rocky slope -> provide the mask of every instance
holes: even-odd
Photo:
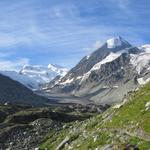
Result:
[[[79,97],[90,100],[96,103],[105,104],[112,104],[121,101],[125,94],[132,90],[136,89],[139,85],[148,82],[150,78],[150,70],[149,72],[150,64],[150,51],[149,44],[138,48],[133,46],[126,41],[120,37],[110,39],[105,42],[104,45],[94,52],[89,56],[84,57],[74,68],[70,70],[66,76],[65,76],[58,82],[52,86],[48,87],[45,91],[51,94],[57,93],[58,94],[62,94],[71,95]]]
[[[125,97],[123,102],[116,104],[107,110],[103,113],[90,118],[90,119],[83,121],[74,123],[70,125],[66,126],[61,130],[52,136],[52,133],[49,133],[49,138],[44,141],[40,146],[40,150],[48,149],[49,150],[59,149],[64,150],[90,150],[88,149],[95,150],[122,150],[120,149],[148,150],[150,147],[150,125],[149,127],[150,119],[150,84],[148,84],[142,87],[137,91],[131,92]]]
[[[108,107],[109,106],[102,107],[104,106],[99,106],[91,105],[93,106],[71,105],[55,105],[44,107],[33,107],[26,105],[20,105],[12,104],[14,105],[7,104],[9,105],[0,105],[0,115],[4,117],[0,117],[0,149],[3,150],[9,149],[10,150],[24,150],[28,149],[30,150],[34,150],[38,149],[38,147],[47,137],[49,133],[51,133],[55,134],[67,126],[71,123],[73,123],[84,120],[90,117],[107,109]]]

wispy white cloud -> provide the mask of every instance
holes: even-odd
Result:
[[[13,35],[12,33],[0,33],[0,48],[7,47],[11,47],[15,45],[22,44],[30,44],[32,42],[32,38],[30,38],[26,36]]]
[[[111,1],[115,4],[114,5],[118,6],[119,10],[120,9],[125,13],[129,15],[132,15],[133,12],[130,8],[130,2],[132,1],[128,0],[109,0]]]
[[[72,0],[61,1],[61,0],[52,1],[46,0],[42,1],[38,0],[24,0],[26,1],[14,0],[13,4],[10,0],[6,1],[0,2],[0,56],[1,54],[0,60],[2,57],[1,50],[5,51],[5,48],[11,52],[16,53],[16,56],[14,55],[13,59],[24,58],[28,57],[33,60],[32,63],[36,62],[41,63],[51,63],[51,59],[55,63],[60,62],[60,64],[66,61],[71,63],[66,63],[65,65],[71,64],[72,62],[72,57],[76,58],[76,61],[88,53],[96,49],[101,45],[101,41],[103,41],[112,36],[120,35],[127,39],[135,44],[144,42],[141,36],[141,32],[143,35],[143,28],[137,26],[133,7],[131,7],[131,0],[89,0],[85,1],[77,0],[76,1]],[[62,57],[63,53],[66,56]],[[56,59],[53,60],[54,55]],[[12,59],[10,56],[10,62]]]
[[[78,14],[79,16],[79,11],[76,6],[70,3],[68,4],[61,4],[51,7],[49,11],[50,15],[48,15],[52,18],[56,18],[54,17],[58,18],[73,17],[77,16]]]
[[[0,16],[1,21],[0,26],[0,47],[9,47],[20,44],[27,45],[34,45],[43,44],[48,46],[52,46],[58,43],[60,46],[73,44],[78,45],[76,42],[85,38],[88,34],[92,34],[97,36],[98,33],[103,39],[109,33],[111,34],[117,28],[112,26],[107,26],[100,24],[88,26],[89,22],[92,23],[92,18],[85,18],[80,16],[81,10],[72,3],[60,3],[56,5],[52,5],[46,6],[46,9],[40,7],[36,4],[34,0],[29,1],[25,2],[20,1],[8,7],[5,11],[9,15],[5,17],[2,12]],[[110,0],[119,5],[117,6],[125,11],[129,10],[128,9],[128,0]],[[5,32],[1,31],[2,28],[9,31]],[[93,38],[89,37],[89,40]],[[80,47],[82,48],[82,43]]]
[[[128,11],[129,7],[129,5],[130,1],[128,0],[115,0],[117,1],[120,8],[126,11]]]
[[[21,67],[23,66],[21,65],[29,64],[29,60],[25,58],[23,58],[15,60],[11,60],[10,58],[13,58],[14,52],[10,51],[12,52],[8,51],[0,51],[0,70],[16,70],[16,71]]]
[[[97,41],[92,45],[93,46],[88,48],[84,48],[82,49],[90,53],[96,50],[102,46],[103,44],[103,42],[101,41]]]
[[[14,61],[2,59],[0,59],[0,70],[6,71],[10,70],[8,71],[13,70],[18,71],[21,67],[25,65],[29,65],[29,59],[25,58],[21,58],[19,59]]]

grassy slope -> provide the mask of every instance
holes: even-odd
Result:
[[[91,149],[93,150],[97,148],[98,149],[109,144],[114,149],[121,149],[125,148],[128,144],[135,145],[141,149],[139,150],[146,150],[150,149],[150,109],[146,110],[145,104],[150,101],[150,84],[147,84],[139,90],[129,95],[128,96],[128,101],[120,108],[116,109],[112,107],[102,114],[98,115],[87,120],[82,122],[77,122],[71,125],[67,125],[64,129],[57,133],[51,133],[40,147],[42,150],[46,148],[51,150],[56,149],[61,142],[67,137],[69,138],[67,144],[63,144],[61,149],[86,150]]]

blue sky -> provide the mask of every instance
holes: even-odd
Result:
[[[150,0],[0,0],[0,70],[15,70],[20,68],[21,66],[30,64],[33,65],[46,65],[50,63],[57,64],[70,68],[74,66],[83,56],[89,54],[103,43],[107,39],[119,35],[134,45],[138,45],[150,43],[150,4]]]

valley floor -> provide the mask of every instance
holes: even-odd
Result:
[[[85,105],[93,103],[93,102],[89,100],[86,98],[82,98],[68,95],[62,94],[53,94],[40,91],[36,91],[38,92],[35,92],[35,94],[45,97],[51,100],[52,101],[59,103],[65,104],[69,103],[80,104]]]
[[[14,105],[0,105],[0,148],[3,150],[7,149],[14,150],[27,150],[25,149],[38,150],[140,150],[150,150],[150,84],[148,84],[143,87],[141,87],[138,91],[130,92],[126,97],[124,102],[110,107],[106,105],[107,106],[98,106],[91,104],[87,105],[75,104],[59,105],[43,107],[37,107]]]

